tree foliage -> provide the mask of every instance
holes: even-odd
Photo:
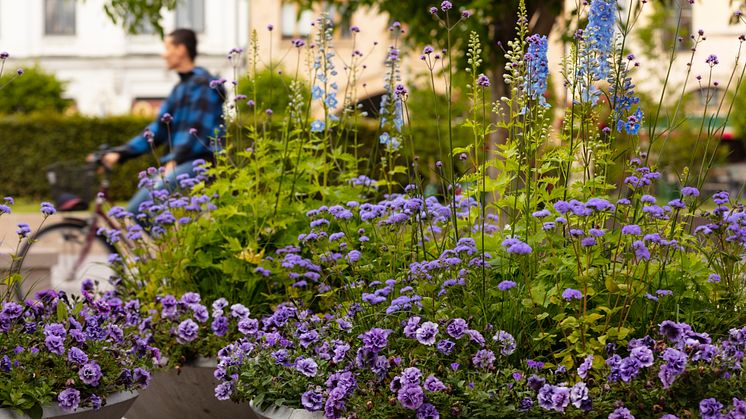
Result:
[[[163,37],[164,32],[161,13],[164,9],[169,11],[174,10],[180,0],[106,0],[104,7],[104,11],[114,24],[121,25],[129,34],[137,34],[141,29],[149,24]]]

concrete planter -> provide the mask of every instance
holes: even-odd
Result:
[[[121,392],[110,395],[106,399],[106,405],[97,410],[89,408],[81,408],[74,412],[68,412],[63,410],[55,403],[44,405],[42,418],[67,419],[118,419],[123,417],[133,404],[138,396],[138,392]],[[4,408],[0,408],[0,419],[29,419],[27,415],[21,414],[11,409]]]
[[[177,370],[168,370],[155,373],[148,387],[142,391],[137,401],[127,414],[126,419],[208,419],[219,418],[242,419],[255,419],[253,412],[247,404],[238,404],[231,401],[221,401],[215,398],[214,389],[219,382],[215,379],[213,374],[217,365],[216,359],[210,358],[199,358],[194,361],[183,366],[177,374]]]
[[[324,415],[320,412],[310,412],[304,409],[300,409],[284,407],[272,407],[265,409],[261,409],[255,406],[251,403],[251,407],[256,416],[260,419],[324,419]]]

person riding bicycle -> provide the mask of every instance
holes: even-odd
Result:
[[[223,110],[225,91],[222,84],[225,80],[216,78],[203,68],[195,65],[195,59],[197,55],[197,36],[191,29],[176,29],[165,38],[162,56],[168,68],[178,73],[180,80],[161,107],[157,119],[146,128],[144,133],[133,138],[126,144],[113,148],[104,154],[101,160],[105,167],[110,168],[116,164],[149,152],[154,148],[164,144],[168,147],[167,154],[160,158],[160,162],[165,171],[161,180],[156,183],[155,189],[175,188],[178,182],[177,177],[184,174],[194,176],[194,162],[198,160],[214,161],[214,153],[220,148],[220,140],[224,131]],[[141,213],[140,208],[141,204],[151,199],[151,189],[141,187],[129,201],[126,210],[135,215]]]

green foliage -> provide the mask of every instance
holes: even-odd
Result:
[[[23,116],[9,116],[0,118],[0,135],[3,139],[3,145],[14,152],[15,161],[0,173],[0,183],[4,195],[37,199],[50,197],[49,188],[45,174],[41,169],[56,162],[79,162],[83,164],[87,154],[96,150],[101,144],[118,145],[125,142],[142,130],[149,121],[139,117],[119,117],[97,118],[78,116],[69,116],[51,113]],[[149,166],[147,158],[140,158],[127,163],[116,170],[111,177],[111,198],[115,200],[128,200],[132,195],[137,185],[137,172]]]
[[[162,15],[161,15],[163,8],[170,11],[175,9],[180,0],[107,0],[104,4],[104,11],[113,23],[122,26],[128,33],[135,34],[145,25],[150,24],[163,37]]]
[[[275,115],[279,117],[286,112],[290,101],[290,86],[294,79],[293,77],[280,70],[276,64],[270,67],[266,67],[257,72],[255,76],[249,75],[245,75],[238,80],[238,93],[247,97],[238,104],[241,115],[252,115],[255,110],[262,115],[266,109],[272,109]],[[308,100],[308,88],[303,82],[301,91],[303,104]],[[252,109],[245,103],[249,100],[254,101],[255,105]]]
[[[60,112],[71,106],[72,100],[64,98],[65,82],[60,81],[53,75],[46,72],[39,66],[24,68],[24,74],[19,76],[14,72],[6,72],[0,79],[0,86],[4,86],[0,95],[0,114],[27,114],[37,112]]]

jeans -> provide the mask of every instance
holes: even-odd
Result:
[[[173,192],[179,188],[178,181],[175,179],[180,175],[187,174],[191,177],[195,176],[193,161],[187,161],[176,166],[174,170],[165,177],[165,183],[162,179],[157,181],[154,187],[155,190],[167,188]],[[136,216],[136,215],[140,213],[139,208],[142,203],[148,200],[152,199],[151,194],[151,189],[147,188],[141,188],[136,192],[127,205],[127,210]]]

